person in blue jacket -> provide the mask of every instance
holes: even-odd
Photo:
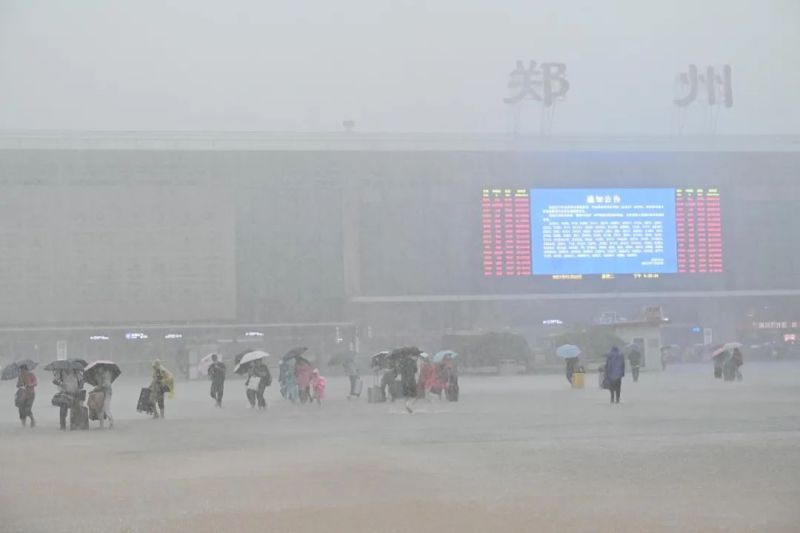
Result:
[[[609,388],[611,397],[611,403],[619,403],[620,399],[621,385],[622,379],[625,374],[625,356],[615,345],[606,356],[605,373],[605,378]]]

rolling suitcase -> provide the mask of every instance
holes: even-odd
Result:
[[[384,393],[382,388],[378,386],[373,386],[368,389],[368,403],[378,403],[385,402],[386,400]]]
[[[360,397],[361,394],[363,390],[363,381],[359,378],[358,378],[354,385],[353,390],[351,395],[353,396]]]
[[[88,407],[81,405],[80,407],[78,423],[78,428],[81,430],[89,430],[89,416]]]
[[[140,394],[137,405],[137,411],[153,415],[154,411],[154,407],[150,399],[150,387],[146,387],[141,389]]]

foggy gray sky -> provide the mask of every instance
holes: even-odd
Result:
[[[360,131],[508,131],[511,116],[502,100],[515,59],[567,62],[571,89],[566,102],[557,106],[556,133],[669,133],[672,116],[673,78],[691,63],[733,66],[735,107],[719,116],[719,133],[800,133],[800,0],[606,0],[403,0],[212,1],[206,0],[109,2],[104,0],[0,1],[0,129],[219,130],[258,130],[277,131],[340,130],[343,118],[354,118]]]

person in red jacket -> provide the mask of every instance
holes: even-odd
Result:
[[[20,365],[20,372],[17,383],[17,390],[15,402],[19,411],[19,417],[24,428],[29,417],[30,419],[30,428],[35,427],[35,419],[32,412],[32,408],[35,398],[35,388],[38,384],[35,375],[28,369],[27,365]]]

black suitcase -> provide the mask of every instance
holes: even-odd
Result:
[[[80,408],[79,415],[78,425],[79,429],[84,430],[89,430],[89,417],[88,408],[82,405]]]
[[[150,394],[151,392],[149,387],[141,388],[140,394],[137,405],[137,411],[153,415],[154,411],[154,407],[152,401],[151,403]]]

